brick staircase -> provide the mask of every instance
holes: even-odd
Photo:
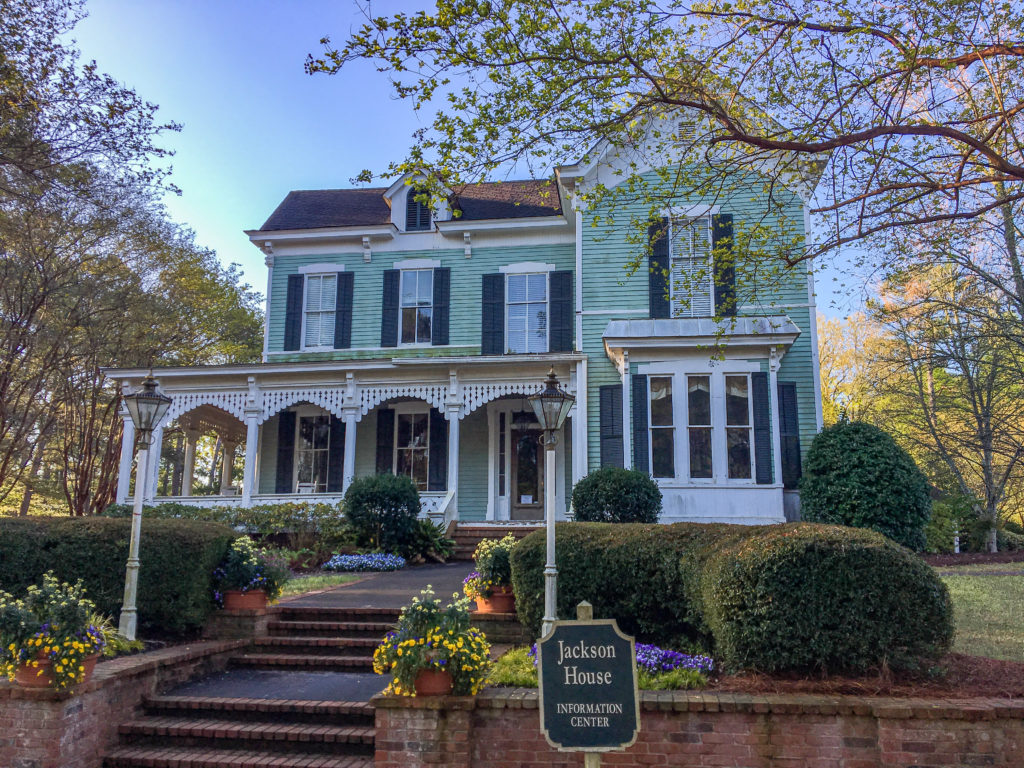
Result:
[[[374,760],[374,714],[367,702],[309,701],[176,695],[147,697],[141,717],[120,726],[120,744],[105,756],[105,768],[219,768],[223,766],[263,768],[370,768]],[[231,660],[231,667],[281,671],[371,672],[373,650],[396,619],[398,610],[363,608],[314,608],[284,605],[269,624],[269,637],[261,638]]]
[[[449,530],[448,536],[456,541],[452,560],[471,561],[477,545],[484,539],[503,538],[507,533],[512,533],[517,539],[521,539],[537,529],[544,528],[542,524],[523,523],[507,525],[495,524],[478,524],[455,522],[453,530]]]

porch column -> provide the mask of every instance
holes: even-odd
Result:
[[[588,379],[587,360],[577,362],[576,373],[576,399],[572,413],[572,482],[573,486],[588,474],[589,451],[588,444],[587,422],[588,402]]]
[[[781,426],[780,421],[780,406],[778,396],[778,389],[777,374],[780,362],[777,348],[772,347],[770,351],[769,366],[769,394],[771,407],[773,465],[773,480],[776,485],[782,486]]]
[[[342,492],[345,493],[354,478],[355,468],[357,413],[355,409],[345,409],[343,415],[345,427],[345,442],[343,456],[343,483]]]
[[[156,497],[158,490],[158,486],[160,463],[162,451],[162,441],[164,428],[161,426],[153,430],[152,437],[152,442],[149,449],[148,487],[144,499],[152,502]]]
[[[182,487],[182,496],[191,496],[193,492],[195,468],[195,454],[198,440],[200,435],[200,430],[193,428],[185,429],[185,438]]]
[[[234,454],[236,447],[236,443],[226,441],[222,441],[223,450],[220,489],[220,495],[225,495],[231,485],[234,461]]]
[[[251,506],[252,496],[255,491],[256,469],[258,442],[258,433],[259,427],[257,422],[258,412],[252,412],[247,410],[245,416],[246,430],[246,441],[242,493],[242,506]]]
[[[451,519],[458,519],[458,487],[460,418],[461,406],[449,406],[446,410],[446,416],[448,423],[448,452],[447,475],[447,489],[454,492],[449,508],[450,514],[445,516]]]
[[[135,428],[130,416],[123,415],[123,428],[119,466],[118,486],[115,499],[117,504],[126,504],[129,492],[135,440]]]

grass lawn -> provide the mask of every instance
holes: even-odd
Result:
[[[313,573],[294,577],[288,580],[283,587],[281,598],[290,597],[341,585],[355,581],[360,578],[360,574],[346,573],[341,574],[335,573]]]
[[[956,567],[957,574],[944,572],[952,569],[938,569],[939,574],[948,587],[953,601],[956,629],[953,650],[964,654],[1024,662],[1024,575],[990,575],[985,572],[1017,570],[1020,563],[1001,564]]]

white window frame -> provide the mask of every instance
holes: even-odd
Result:
[[[669,373],[655,373],[647,376],[647,401],[648,427],[647,431],[649,470],[653,479],[663,481],[674,481],[679,477],[678,446],[679,439],[678,416],[676,408],[677,396],[676,375]],[[668,378],[670,382],[670,389],[672,400],[672,422],[670,426],[663,425],[659,426],[654,425],[652,417],[651,378]],[[672,461],[673,471],[672,475],[658,477],[654,475],[654,430],[670,430],[673,434],[673,454]]]
[[[717,382],[716,372],[709,371],[690,371],[681,377],[684,402],[681,407],[683,419],[685,423],[685,439],[683,443],[683,461],[686,482],[696,485],[716,484],[718,477],[717,465],[720,452],[717,432],[720,426],[721,419],[717,418],[716,397]],[[711,437],[712,466],[711,477],[705,478],[692,477],[690,458],[690,428],[709,429]],[[707,377],[709,381],[709,405],[710,425],[701,424],[691,425],[689,418],[689,377]]]
[[[398,436],[399,416],[404,415],[408,416],[421,415],[426,415],[427,421],[427,435],[424,455],[427,468],[427,479],[426,486],[420,492],[425,492],[429,487],[430,447],[430,430],[431,410],[429,406],[418,403],[400,403],[393,406],[395,415],[393,427],[392,442],[392,473],[398,476],[398,457],[400,448],[398,444]]]
[[[292,485],[293,493],[298,493],[299,462],[298,457],[300,451],[301,431],[301,422],[302,418],[326,417],[330,423],[330,414],[323,410],[313,407],[300,407],[293,409],[296,415],[295,431],[293,441],[293,476]],[[330,432],[328,430],[327,449],[310,449],[310,451],[321,451],[325,453],[328,464],[328,475],[324,490],[320,492],[314,488],[314,493],[326,493],[329,480]]]
[[[399,276],[398,329],[398,347],[427,347],[432,345],[434,313],[434,305],[433,301],[434,291],[434,274],[433,267],[421,266],[417,265],[400,269]],[[406,274],[413,272],[421,273],[425,272],[429,273],[431,290],[429,307],[431,312],[430,340],[424,341],[403,342],[403,309],[407,308],[403,305],[402,286]],[[413,306],[418,309],[422,306],[417,304]]]
[[[668,242],[669,254],[669,265],[670,313],[672,318],[694,318],[715,316],[715,290],[714,276],[712,214],[702,208],[695,208],[684,214],[673,214],[669,220]],[[675,275],[674,230],[679,226],[692,224],[698,220],[705,222],[707,228],[708,260],[705,267],[710,315],[694,313],[692,300],[686,308],[677,303],[677,291]],[[698,285],[690,284],[690,299]],[[693,250],[691,241],[690,255],[683,257],[692,259]]]
[[[300,347],[301,351],[334,351],[334,329],[331,333],[331,343],[327,345],[306,346],[306,337],[307,315],[311,312],[308,308],[308,292],[311,278],[335,277],[335,297],[339,289],[339,282],[337,278],[337,271],[327,271],[323,272],[304,272],[303,289],[302,316],[300,332],[301,343]],[[313,310],[319,314],[323,314],[327,310]],[[336,308],[330,312],[336,314]]]
[[[723,425],[722,429],[723,435],[724,477],[729,484],[743,484],[756,483],[756,460],[754,426],[752,380],[750,373],[723,372],[722,377]],[[728,431],[730,429],[747,429],[749,437],[750,478],[729,478]],[[726,382],[726,377],[742,377],[746,379],[747,385],[747,425],[728,425],[728,418]]]
[[[506,354],[547,354],[550,350],[550,333],[551,329],[550,306],[550,270],[510,270],[505,273],[505,302],[504,307],[505,313],[504,324]],[[509,332],[510,308],[512,304],[509,300],[509,286],[511,277],[522,277],[528,281],[531,275],[543,275],[545,279],[545,297],[544,302],[546,315],[544,349],[533,351],[529,350],[529,326],[527,321],[526,337],[527,341],[527,350],[522,352],[513,352],[509,345]],[[540,302],[514,302],[518,304],[535,304]]]

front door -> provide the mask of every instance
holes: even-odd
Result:
[[[515,520],[542,520],[544,516],[543,496],[544,492],[544,467],[541,440],[542,430],[513,428],[511,432],[511,492],[510,519]]]

